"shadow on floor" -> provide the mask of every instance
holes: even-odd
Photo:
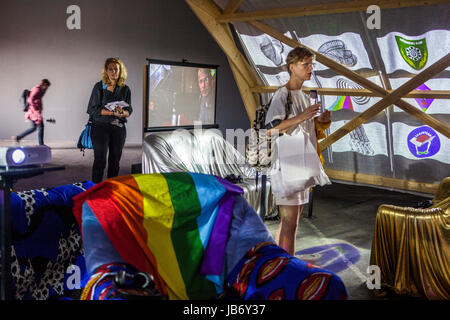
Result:
[[[296,257],[333,272],[340,276],[347,288],[350,300],[388,300],[421,299],[415,297],[398,295],[391,291],[369,290],[366,282],[369,275],[367,269],[369,265],[373,234],[377,210],[381,204],[416,207],[420,202],[431,199],[427,197],[363,186],[358,186],[339,183],[316,188],[314,194],[312,217],[308,219],[308,204],[304,209],[300,219],[296,242]],[[275,239],[279,221],[277,217],[265,220],[265,222]]]

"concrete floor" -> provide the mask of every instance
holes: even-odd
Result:
[[[84,157],[82,152],[78,149],[72,148],[65,148],[57,147],[53,148],[50,144],[52,148],[52,160],[50,165],[65,166],[65,169],[60,171],[51,171],[34,177],[20,180],[14,185],[14,191],[20,191],[52,187],[67,184],[89,180],[91,179],[91,171],[93,160],[93,150],[85,150]],[[131,174],[131,164],[141,164],[141,146],[133,146],[124,148],[120,164],[120,168],[119,175]],[[25,141],[24,145],[28,145]]]
[[[411,297],[401,297],[391,293],[381,295],[368,289],[366,285],[375,218],[378,206],[382,204],[391,204],[403,206],[415,206],[418,202],[430,199],[425,197],[362,186],[357,186],[333,182],[332,185],[314,189],[313,218],[307,218],[308,206],[305,206],[299,225],[296,243],[296,256],[311,263],[337,273],[345,283],[349,294],[349,298],[353,300],[376,300],[415,299]],[[86,150],[84,157],[78,149],[70,148],[64,148],[50,145],[52,149],[52,165],[65,165],[65,170],[49,172],[34,177],[21,180],[15,184],[14,191],[20,191],[50,187],[82,181],[90,179],[93,156],[92,150]],[[131,164],[139,164],[141,160],[141,146],[124,147],[121,163],[120,175],[131,174]],[[277,219],[265,220],[268,229],[274,237],[279,223]],[[0,145],[12,145],[7,141],[2,141]],[[24,144],[33,144],[29,142]]]
[[[351,185],[333,182],[333,184],[316,188],[314,192],[312,217],[308,217],[308,205],[304,209],[299,224],[296,240],[296,257],[333,272],[340,276],[346,286],[351,300],[391,300],[418,299],[412,297],[396,295],[392,292],[384,292],[369,290],[366,283],[369,274],[367,270],[369,264],[376,214],[380,204],[389,204],[401,206],[415,206],[421,202],[431,198],[362,186]],[[278,221],[265,221],[268,228],[275,237],[278,226]]]

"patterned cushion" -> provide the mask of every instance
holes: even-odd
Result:
[[[72,213],[72,197],[91,187],[95,184],[89,181],[81,183],[76,183],[52,188],[11,193],[11,216],[13,244],[11,249],[11,265],[13,298],[19,300],[41,300],[71,296],[75,293],[79,292],[81,280],[85,273],[85,266],[84,257],[78,225]]]

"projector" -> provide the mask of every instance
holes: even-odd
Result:
[[[0,166],[9,167],[16,167],[41,164],[47,163],[51,161],[51,150],[48,146],[42,145],[37,145],[35,146],[6,147],[0,147]]]

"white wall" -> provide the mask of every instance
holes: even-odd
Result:
[[[23,119],[19,98],[23,89],[32,87],[43,78],[48,78],[52,84],[44,98],[44,117],[56,118],[56,124],[45,123],[45,143],[75,143],[87,119],[86,108],[94,83],[100,80],[100,72],[106,57],[117,56],[123,60],[128,70],[127,84],[131,87],[134,112],[127,125],[127,143],[140,143],[142,131],[142,106],[143,66],[147,58],[181,61],[183,59],[196,63],[216,64],[220,66],[218,70],[217,121],[223,133],[227,128],[249,128],[249,121],[225,55],[185,2],[181,0],[123,1],[89,0],[39,0],[0,0],[0,69],[2,73],[0,80],[1,96],[0,139],[9,139],[30,126]],[[67,6],[77,4],[81,9],[81,30],[67,30],[66,21],[69,16],[66,12]],[[29,139],[38,139],[35,132]]]

